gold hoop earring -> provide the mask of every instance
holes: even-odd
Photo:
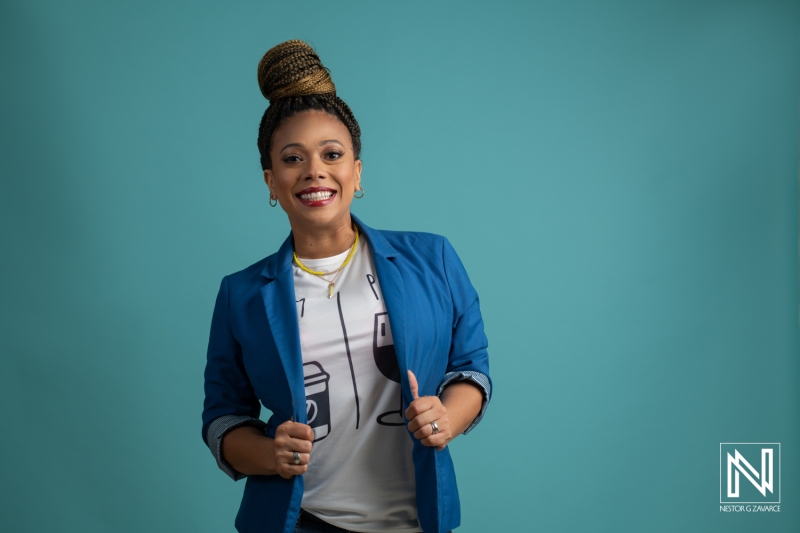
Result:
[[[358,190],[354,192],[354,196],[354,198],[359,199],[364,197],[364,191],[363,187]],[[356,192],[361,192],[361,196],[357,196],[355,193],[358,193]]]
[[[278,203],[277,200],[271,197],[270,196],[269,203],[271,207],[275,207],[277,204]]]

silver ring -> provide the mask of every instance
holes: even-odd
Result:
[[[432,421],[430,424],[432,428],[432,434],[437,434],[439,431],[438,425],[437,425],[436,421]]]
[[[295,465],[299,465],[300,463],[300,455],[297,451],[293,452],[293,464]]]

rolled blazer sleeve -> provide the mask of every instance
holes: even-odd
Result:
[[[227,431],[242,425],[252,425],[263,428],[265,424],[258,419],[260,412],[260,405],[243,365],[241,347],[234,336],[231,324],[230,307],[227,277],[222,280],[217,297],[212,319],[204,379],[205,397],[203,415],[202,437],[217,461],[218,466],[235,480],[245,477],[236,471],[223,459],[221,451],[222,438]]]
[[[492,384],[489,376],[488,353],[488,341],[486,337],[477,294],[470,281],[463,265],[449,241],[443,238],[443,262],[453,304],[453,334],[446,374],[439,387],[438,394],[442,392],[447,385],[455,381],[468,380],[474,383],[483,391],[484,397],[481,411],[464,433],[468,432],[476,426],[483,416],[491,398]]]

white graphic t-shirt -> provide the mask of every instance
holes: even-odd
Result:
[[[388,316],[367,243],[361,238],[353,257],[336,279],[333,296],[329,298],[329,282],[294,265],[294,280],[303,364],[308,422],[316,434],[308,470],[304,477],[303,509],[336,526],[358,532],[420,532],[416,508],[412,442],[406,430],[402,409],[400,378]],[[338,268],[347,257],[349,250],[332,258],[300,260],[313,271],[329,272]],[[333,279],[335,274],[324,278]]]

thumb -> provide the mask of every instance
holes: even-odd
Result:
[[[419,399],[418,390],[418,383],[416,378],[414,374],[411,370],[408,370],[408,377],[409,383],[412,393],[413,399]]]

